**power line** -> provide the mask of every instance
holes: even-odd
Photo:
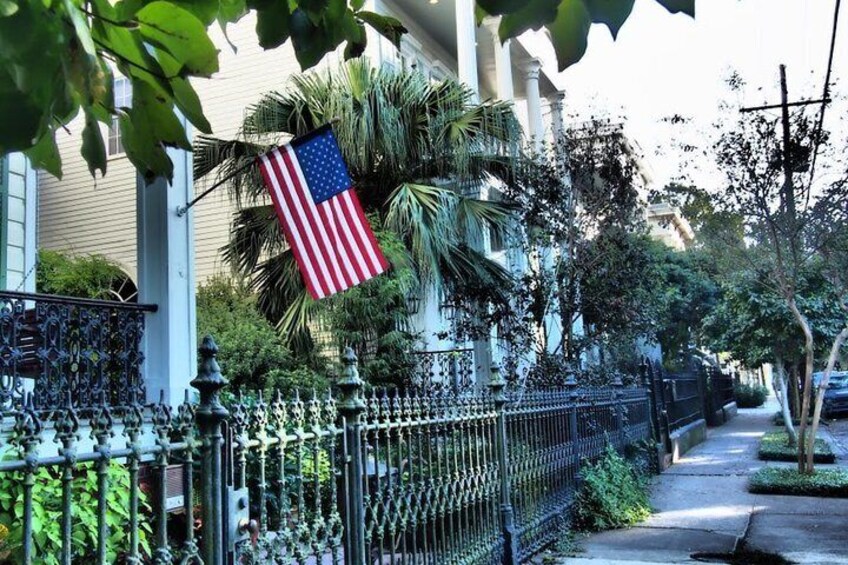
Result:
[[[830,81],[836,41],[841,0],[836,0],[835,5],[831,38],[828,61],[823,90],[822,103],[814,139],[814,144],[811,160],[809,184],[812,185],[817,154],[820,143],[820,138],[823,128],[823,124],[826,107],[829,101]]]

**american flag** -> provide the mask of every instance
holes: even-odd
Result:
[[[365,217],[332,130],[329,126],[325,126],[259,157],[260,168],[280,222],[309,292],[313,298],[320,299],[348,289],[386,271],[388,264]]]

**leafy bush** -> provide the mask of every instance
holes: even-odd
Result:
[[[765,467],[759,470],[751,476],[749,483],[749,491],[758,494],[771,494],[826,497],[848,498],[848,470],[842,469],[820,469],[809,475],[800,473],[794,468]]]
[[[577,528],[594,531],[631,526],[647,518],[650,514],[647,480],[608,443],[605,454],[594,464],[587,465],[582,471],[583,481],[576,497],[574,506],[575,510],[574,520]]]
[[[60,469],[41,467],[36,474],[33,489],[33,513],[32,518],[35,565],[58,565],[61,547],[62,485]],[[97,517],[98,482],[93,463],[77,465],[71,485],[73,515],[72,520],[73,558],[75,562],[94,562],[98,538]],[[108,472],[110,488],[107,494],[107,506],[106,521],[110,528],[106,544],[108,563],[116,563],[129,546],[129,511],[130,483],[128,470],[116,462],[111,462]],[[0,546],[14,563],[23,563],[23,475],[18,472],[0,474],[0,530],[6,529],[8,534]],[[138,534],[140,553],[150,556],[149,536],[152,530],[143,513],[148,509],[144,492],[139,491],[140,516]]]
[[[116,292],[123,281],[127,280],[127,276],[119,266],[102,255],[81,256],[77,257],[57,251],[41,249],[38,253],[38,261],[36,273],[37,292],[93,299],[118,299]]]
[[[735,384],[734,389],[737,407],[742,408],[756,408],[763,405],[768,395],[768,388],[761,385]]]
[[[761,460],[794,462],[797,458],[797,448],[789,446],[787,432],[780,431],[766,433],[761,440],[757,458]],[[835,456],[827,442],[821,438],[817,438],[815,444],[814,463],[835,463]]]
[[[213,336],[219,348],[218,358],[224,374],[230,381],[232,390],[243,388],[258,390],[266,388],[268,374],[272,371],[291,370],[294,364],[289,352],[284,346],[272,325],[262,316],[256,306],[255,296],[245,287],[236,285],[227,279],[216,277],[197,289],[197,326],[199,339],[208,334]]]

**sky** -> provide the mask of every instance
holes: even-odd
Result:
[[[628,134],[643,148],[657,187],[682,174],[705,188],[717,188],[722,179],[709,164],[682,166],[682,160],[672,146],[677,135],[703,140],[711,125],[721,117],[719,103],[723,100],[748,105],[780,102],[778,64],[786,64],[789,100],[821,98],[830,40],[835,0],[697,0],[695,20],[683,15],[672,15],[653,0],[636,0],[634,10],[614,43],[606,26],[593,25],[585,58],[559,75],[558,83],[566,92],[565,106],[567,113],[625,119]],[[832,74],[832,90],[837,97],[827,110],[825,124],[843,139],[848,133],[843,117],[848,113],[848,101],[844,96],[848,82],[848,5],[841,6]],[[731,93],[725,81],[736,70],[747,83],[739,95]],[[685,131],[661,121],[675,114],[692,119]]]

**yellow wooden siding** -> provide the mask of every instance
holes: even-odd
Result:
[[[107,177],[93,179],[80,155],[82,120],[78,119],[68,126],[69,133],[59,132],[57,139],[63,162],[63,179],[59,180],[43,172],[39,173],[38,247],[69,251],[79,254],[100,253],[118,262],[137,281],[135,172],[128,160],[121,156],[109,158]],[[229,40],[239,48],[235,54],[218,27],[211,28],[212,39],[220,50],[220,71],[211,80],[197,79],[194,84],[216,137],[230,138],[236,135],[247,107],[269,91],[283,89],[291,75],[300,70],[290,45],[266,52],[257,44],[254,17],[248,16],[228,30]],[[230,202],[226,189],[222,187],[193,208],[195,227],[195,260],[197,281],[201,283],[214,274],[229,271],[221,257],[220,248],[227,242],[234,205]],[[195,182],[195,192],[199,193],[215,179],[211,178]]]

